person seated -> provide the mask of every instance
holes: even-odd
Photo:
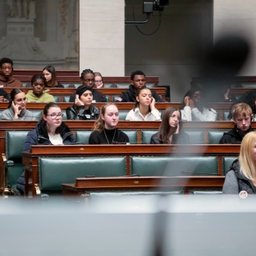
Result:
[[[245,135],[241,143],[240,151],[239,156],[232,164],[229,171],[227,172],[222,190],[223,194],[238,194],[245,197],[249,194],[256,194],[256,163],[255,159],[256,151],[255,147],[256,143],[256,131],[251,131]]]
[[[95,122],[93,132],[90,134],[89,139],[89,144],[112,144],[129,143],[129,137],[123,132],[117,128],[116,127],[118,123],[119,119],[119,112],[117,106],[113,103],[108,103],[104,105],[103,105],[100,112],[100,115],[97,121]]]
[[[161,120],[160,113],[155,107],[155,99],[152,95],[152,93],[150,89],[144,86],[144,87],[139,88],[136,92],[136,101],[134,109],[130,110],[127,115],[125,119],[125,120],[134,121],[156,121]]]
[[[1,113],[0,118],[2,120],[36,120],[36,118],[31,111],[27,110],[26,107],[26,96],[24,92],[20,89],[18,88],[16,88],[12,90],[10,94],[11,99],[9,102],[8,108]]]
[[[55,68],[52,66],[49,65],[43,68],[43,74],[46,80],[46,87],[50,87],[63,88],[65,87],[59,82],[57,80]]]
[[[182,103],[181,112],[181,116],[182,120],[189,121],[215,121],[217,118],[217,113],[214,109],[206,107],[206,105],[204,101],[201,93],[201,89],[197,87],[188,90],[183,99]]]
[[[94,86],[95,78],[94,73],[93,71],[89,69],[84,69],[86,70],[83,70],[80,77],[82,84],[82,85],[78,87],[87,86],[88,86],[92,88],[93,90],[93,102],[107,102],[105,95],[95,89],[94,90]],[[69,102],[74,102],[76,97],[76,95],[75,93],[70,96]]]
[[[235,101],[234,102],[231,107],[230,112],[228,116],[229,119],[233,118],[232,117],[232,110],[234,105],[238,103],[242,103],[242,102],[247,104],[251,107],[253,115],[253,120],[251,121],[256,121],[256,117],[255,119],[256,113],[256,90],[251,90],[242,95]]]
[[[46,81],[43,75],[44,74],[34,74],[31,80],[31,85],[33,88],[33,90],[29,90],[26,95],[27,101],[28,102],[41,102],[46,103],[51,102],[55,102],[55,100],[53,96],[46,92],[50,91],[48,90],[44,90],[46,85]]]
[[[180,110],[176,108],[172,107],[169,107],[164,111],[162,121],[158,131],[156,134],[152,135],[151,139],[150,144],[179,144],[183,143],[184,144],[188,144],[190,143],[189,139],[189,135],[183,131],[182,127],[181,116]]]
[[[93,106],[92,103],[93,97],[92,93],[93,89],[91,87],[85,86],[81,86],[83,87],[79,87],[76,91],[76,98],[74,104],[66,109],[67,119],[76,120],[94,120],[98,119],[99,115],[99,109],[97,106]]]
[[[30,152],[31,146],[34,145],[56,145],[65,144],[63,145],[71,144],[75,144],[76,140],[68,126],[62,121],[62,112],[60,107],[54,102],[49,102],[51,103],[46,104],[43,110],[43,115],[41,119],[33,130],[29,131],[26,137],[23,149],[24,152]],[[16,186],[20,193],[24,195],[24,171],[17,181]]]
[[[104,83],[103,78],[101,74],[102,73],[96,72],[94,72],[95,77],[94,88],[97,89],[104,88]]]
[[[13,75],[13,62],[11,59],[7,58],[2,58],[0,61],[0,87],[13,87],[20,88],[24,86],[22,84],[20,80],[14,78]]]
[[[138,70],[131,73],[131,84],[129,85],[129,89],[121,93],[120,97],[115,100],[118,102],[136,102],[136,94],[137,90],[141,88],[146,86],[146,77],[144,73],[142,71]],[[162,102],[162,100],[160,96],[153,90],[150,89],[151,91],[152,96],[155,100],[155,102]]]
[[[240,144],[246,134],[252,131],[251,122],[251,121],[253,117],[252,110],[248,104],[244,103],[239,103],[235,105],[234,105],[232,109],[232,119],[235,124],[234,128],[231,130],[223,134],[222,138],[221,138],[219,143],[222,144]]]

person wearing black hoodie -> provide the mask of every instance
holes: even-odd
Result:
[[[253,116],[251,107],[248,104],[244,103],[239,103],[235,105],[234,105],[231,111],[232,117],[232,119],[235,124],[234,128],[231,130],[223,134],[222,138],[221,138],[219,143],[222,144],[240,144],[246,134],[252,131],[251,122]]]
[[[145,75],[142,71],[138,70],[131,73],[131,84],[129,85],[129,89],[121,93],[120,97],[116,99],[116,102],[136,102],[136,93],[138,89],[143,87],[146,86],[146,79]],[[154,90],[150,89],[151,91],[152,97],[156,99],[154,100],[157,102],[162,102],[162,100],[161,98]]]

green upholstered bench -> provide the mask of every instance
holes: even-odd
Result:
[[[153,134],[157,133],[158,130],[142,130],[141,133],[141,137],[142,143],[150,144],[150,141]]]
[[[53,95],[54,99],[56,103],[59,102],[60,102],[60,96],[56,95]]]
[[[230,111],[223,111],[223,120],[230,120],[230,118],[228,118]]]
[[[208,143],[211,144],[219,144],[219,142],[222,137],[225,131],[226,132],[228,131],[226,130],[221,130],[216,129],[212,130],[208,130]]]
[[[146,176],[162,176],[160,175],[169,176],[194,176],[192,175],[201,176],[207,176],[214,175],[212,176],[218,175],[218,164],[216,156],[204,156],[200,157],[192,156],[177,157],[173,156],[149,156],[143,157],[131,156],[131,174],[135,175]]]
[[[23,171],[22,156],[22,152],[26,136],[28,132],[28,130],[7,130],[5,134],[5,153],[7,160],[13,160],[14,162],[14,166],[8,168],[8,182],[9,186],[11,186],[16,183],[17,180],[22,173]]]
[[[98,177],[104,177],[123,176],[127,174],[125,157],[114,156],[112,157],[51,157],[39,158],[38,162],[39,176],[39,186],[42,192],[55,191],[62,191],[61,183],[75,183],[75,179],[79,177],[93,176]]]
[[[37,110],[33,109],[35,110],[30,110],[36,118],[36,120],[37,120],[41,119],[42,115],[42,110]]]
[[[224,157],[223,158],[223,175],[227,175],[225,174],[229,171],[231,164],[239,157],[233,156],[226,156]]]
[[[81,131],[79,130],[75,132],[76,140],[77,143],[86,144],[88,144],[89,137],[92,132],[92,130],[85,130]],[[126,133],[129,138],[130,143],[137,143],[138,138],[137,137],[137,130],[121,130],[125,133]]]
[[[193,130],[185,129],[187,130],[183,130],[189,135],[190,144],[203,144],[205,143],[204,138],[204,131],[202,130]]]
[[[119,110],[119,120],[125,120],[125,119],[127,115],[130,110]]]

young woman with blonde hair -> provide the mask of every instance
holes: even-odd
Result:
[[[127,135],[116,127],[118,123],[119,119],[119,114],[117,106],[113,103],[108,103],[104,105],[103,105],[100,112],[100,115],[96,122],[95,122],[93,131],[90,135],[89,140],[89,144],[110,144],[129,143],[129,139]]]
[[[256,194],[256,132],[253,131],[246,134],[243,139],[241,144],[240,151],[238,159],[233,162],[230,169],[226,175],[225,181],[223,187],[223,194],[236,194],[240,193],[247,194]]]

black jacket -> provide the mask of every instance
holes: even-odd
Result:
[[[106,96],[102,93],[94,89],[92,91],[93,96],[93,100],[96,102],[107,102]],[[74,102],[75,100],[76,95],[75,93],[71,95],[69,101],[70,102]],[[80,87],[79,85],[78,89]],[[80,85],[83,86],[85,85]]]
[[[48,145],[52,144],[49,139],[48,133],[47,132],[44,128],[42,124],[42,120],[40,120],[37,124],[35,129],[29,131],[26,137],[23,149],[24,152],[30,152],[31,146],[40,144],[44,145]],[[71,131],[66,124],[62,122],[61,126],[59,127],[60,131],[60,134],[63,140],[63,144],[72,144],[76,142],[76,140]],[[24,171],[21,176],[18,179],[16,184],[16,188],[20,191],[20,193],[24,194],[24,185],[25,181],[24,176]]]
[[[67,119],[70,120],[94,120],[98,119],[100,112],[99,108],[97,106],[93,106],[91,105],[88,110],[84,110],[84,106],[79,106],[78,111],[75,109],[74,104],[66,109]]]
[[[120,130],[116,128],[112,130],[109,130],[105,129],[101,132],[97,131],[94,131],[90,134],[89,139],[89,144],[118,144],[129,143],[129,138],[125,133]]]
[[[136,102],[136,93],[135,93],[133,85],[130,85],[128,90],[125,91],[121,93],[120,97],[115,101],[119,102]],[[160,96],[153,90],[149,88],[151,91],[152,95],[155,99],[156,102],[162,102],[162,100]]]
[[[173,140],[172,144],[188,144],[190,143],[189,136],[188,134],[182,131],[178,134],[174,134],[173,136]],[[157,133],[153,135],[152,136],[150,142],[150,144],[163,144],[163,142],[159,141],[157,135],[159,134]]]
[[[245,132],[247,133],[242,133],[238,130],[236,126],[234,128],[226,133],[223,134],[222,138],[221,138],[219,143],[222,144],[241,144],[243,137],[249,132],[253,131],[253,130],[250,125],[249,129]]]

